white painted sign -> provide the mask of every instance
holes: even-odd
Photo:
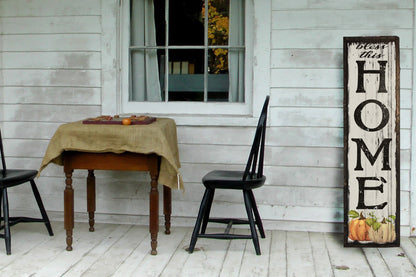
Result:
[[[398,37],[344,37],[344,150],[345,154],[344,213],[344,246],[399,246],[400,208],[400,191],[399,186],[400,172],[399,153],[400,149],[399,144],[399,41]]]

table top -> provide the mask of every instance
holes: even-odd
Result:
[[[161,158],[161,162],[158,183],[165,185],[172,188],[183,189],[183,183],[179,171],[180,165],[177,139],[176,124],[174,120],[169,118],[158,118],[155,122],[145,125],[116,125],[84,124],[80,121],[63,124],[58,128],[50,141],[41,165],[39,170],[39,174],[49,163],[54,163],[59,165],[63,165],[63,160],[62,153],[65,151],[75,151],[97,153],[111,152],[116,153],[131,152],[145,154],[158,154]]]

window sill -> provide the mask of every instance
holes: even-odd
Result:
[[[175,120],[177,126],[228,126],[232,127],[243,126],[256,126],[257,124],[258,118],[252,116],[244,115],[188,115],[168,114],[164,114],[150,113],[149,116],[160,117],[167,117]],[[127,114],[123,116],[128,116]]]

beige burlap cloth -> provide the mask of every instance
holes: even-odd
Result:
[[[161,161],[158,182],[169,187],[183,190],[183,183],[179,171],[180,165],[177,139],[176,124],[174,120],[167,118],[157,118],[156,122],[146,125],[128,125],[84,124],[80,121],[64,124],[59,127],[50,141],[41,165],[39,170],[39,174],[49,163],[54,163],[59,165],[63,165],[62,153],[65,151],[77,151],[98,153],[109,152],[120,153],[128,151],[129,152],[148,154],[155,153],[161,157]]]

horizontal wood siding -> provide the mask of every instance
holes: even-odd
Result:
[[[59,125],[63,123],[101,114],[101,42],[102,29],[101,20],[101,0],[81,0],[62,1],[48,0],[5,0],[0,2],[0,120],[8,165],[12,168],[27,168],[38,169],[50,139]],[[61,214],[63,210],[63,173],[61,167],[53,166],[46,172],[52,172],[36,180],[47,210]],[[14,212],[23,214],[37,209],[29,186],[15,188],[10,191],[10,205]],[[85,197],[85,190],[77,189],[77,198]],[[80,204],[79,209],[83,208],[86,204]]]
[[[343,222],[343,217],[337,213],[337,208],[342,208],[343,182],[343,57],[342,41],[344,36],[361,36],[398,35],[400,39],[401,62],[400,81],[401,93],[400,97],[401,167],[401,227],[406,229],[405,235],[409,234],[410,214],[410,186],[411,134],[413,54],[414,1],[363,1],[319,0],[298,1],[274,0],[272,5],[271,66],[271,90],[270,133],[275,137],[283,136],[287,139],[278,138],[269,143],[268,164],[275,170],[283,171],[283,168],[290,168],[291,172],[298,171],[296,180],[301,180],[299,186],[291,182],[286,184],[275,177],[271,185],[284,187],[298,196],[291,198],[289,194],[281,201],[297,208],[323,209],[322,211],[311,217],[310,221],[324,221],[330,218],[335,222]],[[329,202],[309,201],[314,198],[312,194],[318,195],[323,198],[331,198],[335,205]],[[293,213],[290,220],[303,221],[304,214]],[[303,189],[306,193],[300,193],[299,188]],[[332,171],[331,177],[325,175]],[[315,175],[310,175],[312,168]]]
[[[379,0],[357,1],[331,0],[271,0],[270,44],[263,48],[270,49],[270,85],[268,89],[271,96],[265,162],[266,185],[255,192],[260,211],[268,228],[317,231],[342,231],[343,213],[343,81],[342,36],[383,35],[396,35],[400,37],[401,55],[401,214],[402,235],[409,233],[410,217],[411,120],[412,106],[414,0]],[[102,102],[103,94],[110,94],[117,89],[115,46],[117,41],[114,33],[118,6],[116,0],[2,0],[0,4],[0,119],[9,167],[38,169],[50,138],[60,124],[100,114],[102,110],[116,110],[116,103]],[[231,127],[223,117],[210,126],[198,126],[199,118],[178,120],[178,135],[182,175],[185,182],[185,192],[173,191],[173,224],[193,225],[203,192],[201,177],[211,169],[243,169],[253,137],[255,119],[238,118]],[[148,214],[149,175],[142,173],[97,171],[97,219],[108,222],[138,222]],[[62,166],[49,165],[37,180],[47,210],[56,215],[62,215],[64,179]],[[231,192],[217,192],[213,209],[213,215],[244,216],[241,195]],[[77,219],[85,219],[86,200],[85,171],[74,171],[74,182]],[[26,188],[15,188],[11,194],[13,211],[22,212],[35,208],[30,191]]]

